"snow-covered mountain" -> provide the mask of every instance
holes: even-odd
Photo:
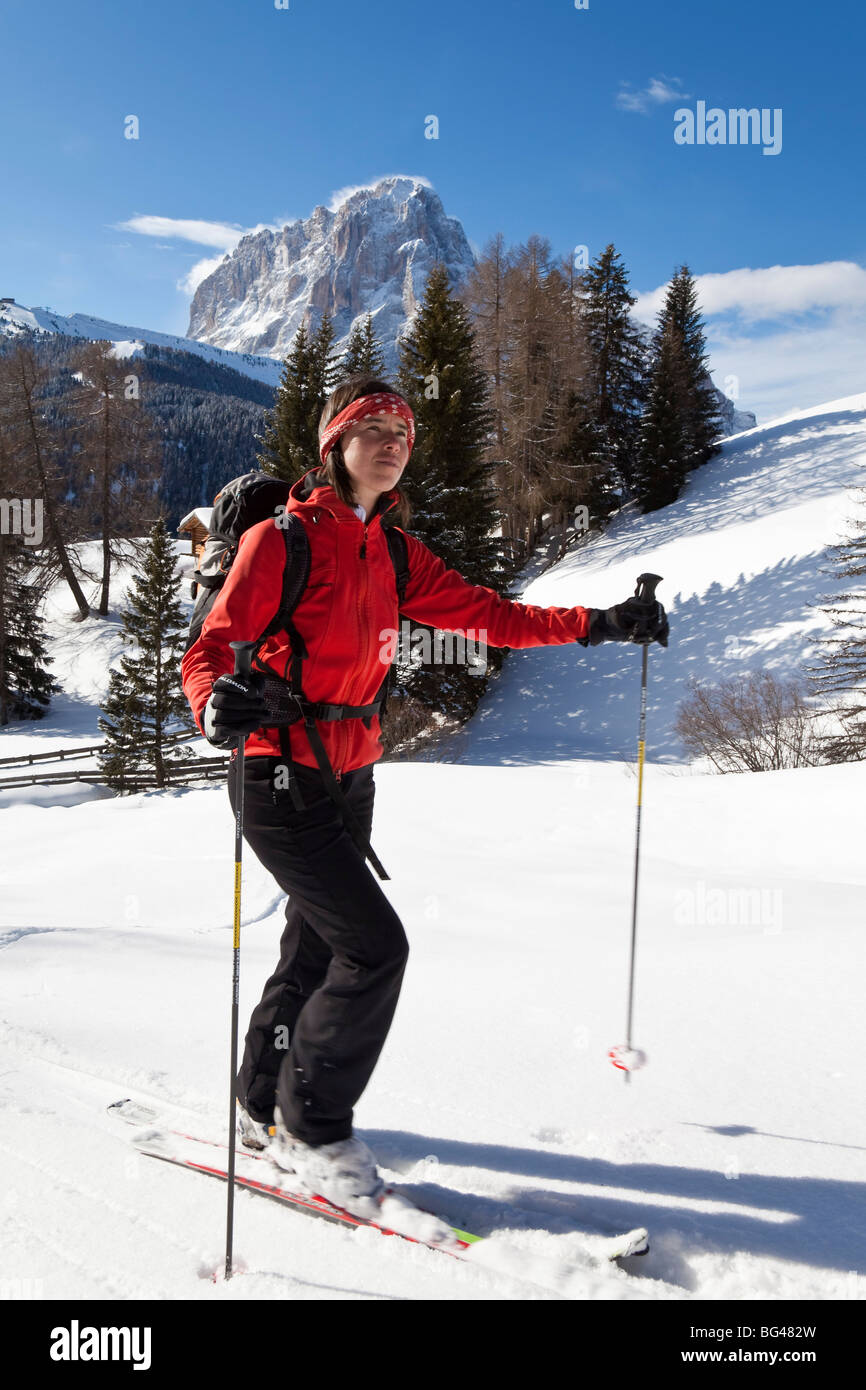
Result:
[[[198,287],[191,302],[188,337],[120,324],[81,313],[66,316],[44,307],[29,308],[0,297],[0,334],[13,335],[26,329],[115,342],[118,355],[134,356],[144,342],[193,353],[277,386],[283,362],[302,323],[315,332],[325,311],[332,315],[338,352],[344,350],[353,327],[369,312],[385,358],[386,375],[394,376],[399,360],[398,344],[422,300],[429,270],[437,259],[446,265],[453,288],[459,288],[476,261],[460,220],[446,215],[439,194],[424,180],[407,176],[391,176],[351,190],[330,208],[318,205],[310,216],[287,224],[278,231],[266,229],[244,236]],[[756,419],[715,388],[726,435],[755,426]]]
[[[334,210],[317,205],[310,217],[287,224],[278,232],[267,229],[245,236],[198,288],[190,306],[189,336],[237,352],[285,357],[301,322],[315,331],[324,311],[333,318],[338,347],[342,349],[354,324],[370,312],[391,373],[397,364],[397,340],[422,299],[429,268],[439,259],[447,266],[452,285],[457,288],[474,264],[474,256],[459,219],[446,216],[439,196],[426,182],[408,177],[394,176],[352,191]]]
[[[722,423],[722,431],[725,436],[729,436],[753,428],[757,425],[756,416],[751,412],[738,409],[732,399],[728,397],[717,387],[713,386]]]
[[[277,387],[280,378],[281,363],[268,356],[231,352],[212,344],[136,326],[125,325],[80,313],[66,316],[46,307],[29,307],[18,304],[13,298],[0,299],[0,335],[14,337],[26,331],[42,334],[53,333],[84,340],[108,340],[115,344],[116,356],[134,357],[145,343],[191,353]]]

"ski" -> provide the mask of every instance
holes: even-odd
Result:
[[[369,1227],[385,1235],[396,1236],[463,1260],[490,1240],[462,1230],[419,1207],[389,1185],[380,1202],[381,1222],[354,1216],[316,1195],[291,1188],[291,1174],[279,1168],[265,1153],[246,1150],[239,1142],[236,1149],[235,1184],[239,1188],[348,1228]],[[226,1145],[167,1125],[157,1110],[127,1098],[107,1106],[108,1113],[139,1130],[130,1139],[139,1153],[227,1182]],[[586,1250],[592,1261],[601,1264],[648,1251],[648,1233],[643,1227],[615,1236],[585,1236]]]

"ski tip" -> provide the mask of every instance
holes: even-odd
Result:
[[[612,1243],[612,1248],[609,1257],[613,1259],[644,1255],[649,1253],[649,1240],[647,1228],[636,1228],[617,1239]]]
[[[150,1107],[128,1097],[113,1102],[106,1106],[106,1112],[111,1116],[122,1119],[134,1124],[145,1123],[151,1123],[157,1118],[157,1111]]]

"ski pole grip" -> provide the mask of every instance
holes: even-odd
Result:
[[[635,596],[639,601],[649,604],[656,602],[655,590],[657,585],[662,581],[662,576],[649,573],[644,573],[638,577]]]
[[[235,661],[234,674],[250,679],[252,675],[251,661],[253,653],[259,645],[257,641],[246,641],[234,640],[229,644],[235,654]]]

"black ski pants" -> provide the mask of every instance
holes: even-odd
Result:
[[[255,1120],[271,1123],[276,1100],[288,1131],[309,1144],[327,1144],[351,1136],[353,1108],[372,1075],[394,1015],[408,955],[408,942],[401,922],[352,839],[316,768],[293,764],[306,809],[297,810],[287,788],[274,788],[274,771],[282,759],[258,754],[245,758],[244,838],[288,897],[278,963],[251,1017],[236,1088],[239,1100]],[[372,764],[342,775],[341,789],[369,839],[375,790]],[[236,807],[237,762],[231,758],[227,785],[233,812]]]

